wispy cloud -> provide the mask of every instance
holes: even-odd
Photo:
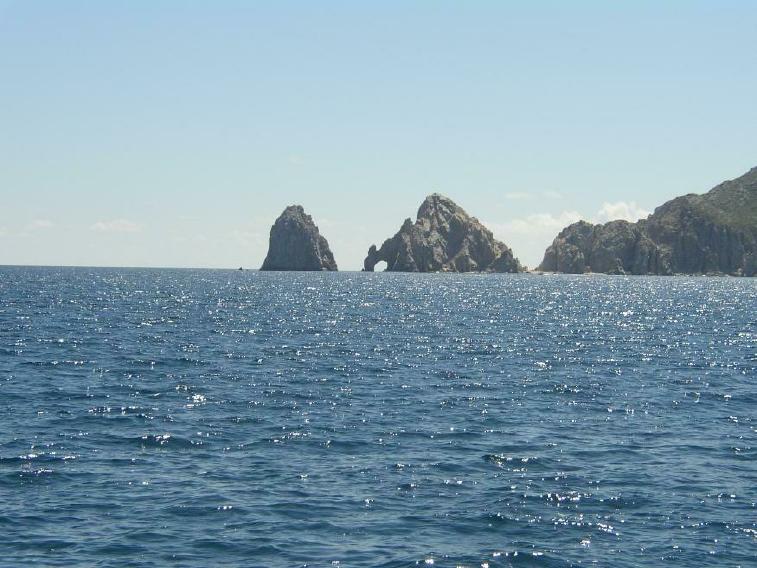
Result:
[[[239,244],[246,246],[261,245],[266,243],[268,236],[259,231],[243,229],[235,229],[227,234],[226,238],[230,239]]]
[[[332,228],[338,225],[335,221],[330,218],[325,217],[321,218],[314,219],[317,225],[321,229],[327,228]]]
[[[4,227],[0,227],[0,237],[6,236],[8,233],[7,227],[3,226]]]
[[[25,229],[27,231],[35,231],[49,229],[53,227],[54,223],[47,219],[35,219],[26,226]]]
[[[202,234],[195,234],[188,236],[177,236],[173,237],[173,241],[180,244],[190,243],[197,244],[203,244],[209,242],[210,240],[206,235]]]
[[[103,233],[135,233],[141,231],[141,227],[135,222],[125,219],[113,219],[115,220],[102,221],[98,221],[89,227],[91,231]]]
[[[575,222],[582,218],[581,214],[576,211],[564,211],[556,215],[549,213],[538,213],[529,215],[523,218],[514,219],[501,224],[488,224],[492,229],[496,228],[505,233],[512,234],[532,235],[532,234],[549,232],[561,229],[565,226]]]

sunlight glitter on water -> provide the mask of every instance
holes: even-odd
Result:
[[[46,556],[23,545],[56,534],[55,552],[61,563],[91,565],[103,560],[150,567],[151,557],[194,567],[212,564],[220,549],[232,565],[258,558],[261,565],[353,565],[378,566],[508,566],[525,561],[537,566],[699,564],[717,560],[728,566],[755,562],[755,484],[757,289],[753,281],[729,279],[340,274],[267,274],[251,272],[0,268],[0,480],[11,490],[0,515],[8,556],[18,565],[44,563]]]

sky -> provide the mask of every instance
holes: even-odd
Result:
[[[270,226],[287,204],[302,204],[329,241],[340,269],[359,270],[369,246],[393,235],[430,192],[444,193],[481,220],[528,265],[534,267],[561,228],[577,220],[638,219],[675,195],[704,192],[757,166],[757,4],[752,0],[518,1],[212,1],[0,0],[0,264],[257,268],[266,255]]]

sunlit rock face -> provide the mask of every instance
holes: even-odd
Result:
[[[419,208],[415,224],[408,217],[396,234],[385,241],[381,247],[371,246],[364,262],[364,271],[372,271],[379,261],[387,262],[387,271],[410,272],[517,272],[524,270],[508,246],[494,238],[489,230],[450,199],[439,194],[434,194],[427,197]]]
[[[306,214],[302,206],[298,205],[293,205],[286,208],[273,225],[270,232],[269,251],[260,270],[270,271],[337,271],[337,266],[327,241],[320,233],[311,216]]]
[[[561,231],[546,251],[539,270],[572,273],[595,272],[614,274],[723,274],[753,276],[757,274],[757,167],[739,178],[722,183],[704,195],[690,194],[673,199],[658,207],[652,215],[635,223],[616,221],[595,225],[582,221],[572,224]]]

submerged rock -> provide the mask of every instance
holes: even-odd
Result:
[[[582,221],[572,224],[561,231],[547,250],[539,270],[572,273],[595,272],[614,274],[724,274],[754,276],[757,272],[757,167],[738,179],[725,182],[703,195],[690,194],[673,199],[658,207],[652,215],[635,223],[616,221],[595,225]]]
[[[415,224],[408,218],[394,236],[386,240],[380,248],[372,245],[364,262],[364,271],[373,271],[376,264],[381,261],[387,262],[387,271],[414,272],[434,272],[438,271],[453,272],[518,272],[524,270],[507,245],[493,238],[492,233],[475,218],[469,215],[449,198],[436,193],[427,197],[419,208]]]
[[[327,241],[320,233],[311,216],[306,214],[302,206],[298,205],[293,205],[286,208],[273,225],[270,232],[269,251],[260,270],[279,271],[337,271],[337,266]]]

